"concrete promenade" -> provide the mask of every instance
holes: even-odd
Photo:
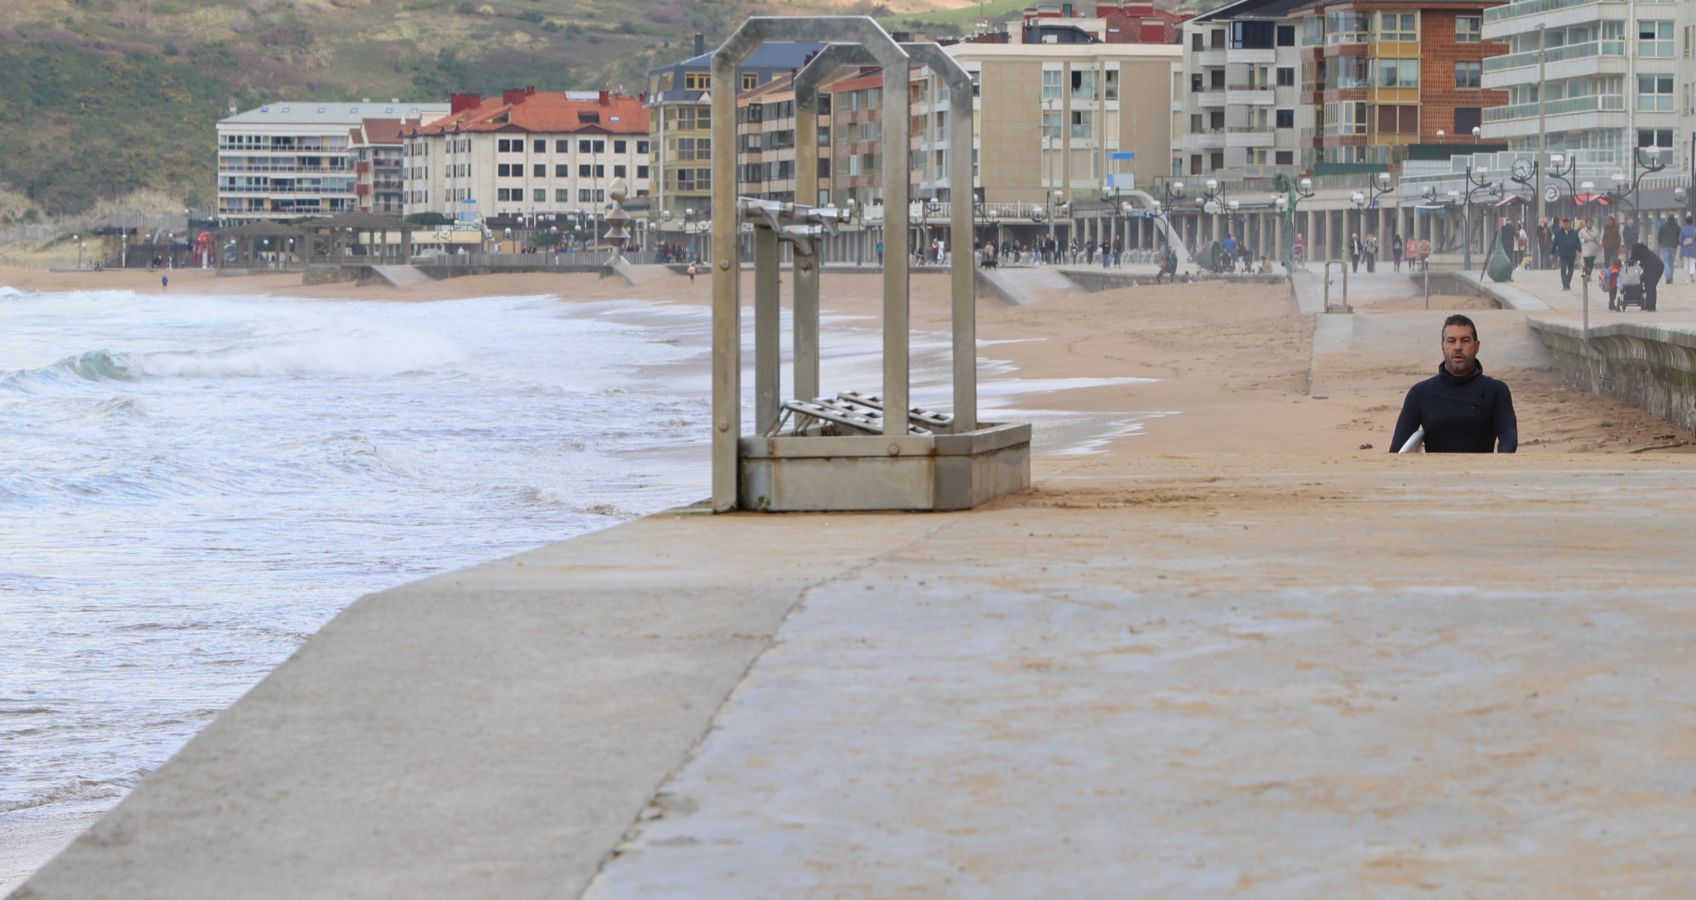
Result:
[[[1696,711],[1685,688],[1696,676],[1689,536],[1696,528],[1696,473],[1683,457],[1395,457],[1378,453],[1291,463],[1247,457],[1104,457],[1039,465],[1037,490],[970,514],[805,516],[666,514],[360,600],[21,889],[18,898],[845,896],[1324,896],[1677,894],[1696,871]]]
[[[579,897],[1508,897],[1681,896],[1696,882],[1696,556],[1696,455],[1521,452],[1518,456],[1396,456],[1382,452],[1149,453],[1132,437],[1102,455],[1037,458],[1032,490],[967,514],[717,515],[682,509],[359,599],[14,894],[15,898]],[[1319,316],[1308,392],[1265,414],[1361,389],[1351,361],[1395,346],[1428,370],[1437,335],[1426,312]],[[1479,316],[1490,365],[1537,365],[1525,317],[1576,314],[1559,305],[1547,314],[1489,310]],[[1696,316],[1696,289],[1678,286],[1653,317]]]

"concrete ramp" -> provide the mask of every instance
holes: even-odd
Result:
[[[1315,319],[1310,375],[1311,393],[1319,396],[1343,393],[1361,386],[1367,377],[1390,372],[1417,372],[1427,369],[1433,374],[1441,359],[1440,344],[1441,323],[1451,310],[1433,310],[1429,312],[1318,315]],[[1555,361],[1543,342],[1528,326],[1526,316],[1516,311],[1465,311],[1478,325],[1481,350],[1479,358],[1487,373],[1499,373],[1510,369],[1551,367]]]
[[[392,286],[401,289],[432,283],[433,279],[422,271],[410,265],[374,265],[370,268],[376,275]]]
[[[1057,268],[1041,266],[1025,267],[1001,267],[989,269],[978,268],[979,284],[1003,301],[1015,305],[1032,305],[1048,297],[1077,294],[1083,292],[1080,287]]]
[[[668,265],[650,264],[637,265],[621,259],[617,262],[609,264],[603,272],[603,277],[618,277],[631,286],[638,286],[663,278],[677,275]]]

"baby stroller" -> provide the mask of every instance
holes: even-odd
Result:
[[[1619,274],[1619,295],[1617,307],[1610,307],[1622,311],[1633,304],[1640,309],[1646,309],[1644,297],[1643,270],[1640,264],[1633,262]]]

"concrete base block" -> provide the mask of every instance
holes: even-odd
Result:
[[[971,432],[925,436],[835,436],[751,437],[741,439],[739,504],[743,509],[769,511],[859,511],[882,510],[935,511],[971,509],[994,498],[1022,491],[1030,484],[1029,447],[1031,430],[1029,424],[990,424]]]

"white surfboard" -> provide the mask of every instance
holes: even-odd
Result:
[[[1422,425],[1411,435],[1398,451],[1398,453],[1410,453],[1420,451],[1422,448],[1425,435]]]

